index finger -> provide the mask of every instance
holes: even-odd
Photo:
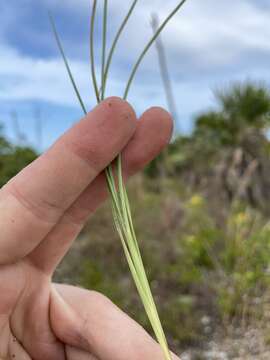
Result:
[[[1,233],[0,244],[0,264],[11,262],[26,255],[36,247],[58,221],[67,208],[71,205],[100,172],[110,163],[125,146],[136,130],[136,117],[133,110],[127,102],[114,97],[104,101],[76,125],[59,139],[49,150],[8,183],[0,192],[0,229]]]

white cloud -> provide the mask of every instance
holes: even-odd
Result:
[[[269,24],[270,8],[267,10],[257,7],[255,1],[251,3],[244,0],[240,0],[232,2],[228,5],[228,0],[222,0],[217,1],[209,0],[189,0],[176,17],[171,22],[165,30],[162,36],[172,65],[172,69],[176,68],[180,59],[189,57],[188,62],[190,71],[205,68],[203,69],[211,73],[211,67],[219,67],[221,71],[225,67],[229,67],[237,62],[242,61],[244,65],[247,61],[244,57],[248,51],[255,53],[260,51],[266,53],[270,56],[270,28]],[[137,14],[134,18],[132,28],[125,37],[126,41],[126,52],[122,53],[129,58],[131,54],[141,46],[151,34],[150,30],[147,26],[149,22],[149,15],[153,7],[153,2],[147,4],[138,8]],[[161,19],[165,18],[169,11],[176,2],[170,0],[165,2],[160,0],[155,0],[157,11]],[[154,53],[147,58],[146,64],[151,69]],[[259,53],[258,55],[258,63],[260,62]],[[139,26],[141,31],[137,31]],[[127,40],[132,37],[132,41]]]
[[[266,9],[258,7],[257,1],[238,0],[230,3],[226,0],[213,1],[213,0],[188,0],[168,26],[163,35],[167,45],[174,49],[182,45],[186,49],[208,50],[212,53],[223,49],[226,52],[236,53],[246,48],[255,48],[270,52],[270,28],[269,24],[270,8]],[[142,46],[149,37],[151,30],[149,24],[150,16],[153,11],[159,14],[160,18],[164,19],[175,6],[178,1],[174,0],[158,0],[152,1],[148,0],[139,2],[130,21],[130,25],[126,30],[127,34],[126,39],[133,40],[124,42],[128,49],[133,49],[138,45]],[[64,6],[88,14],[90,10],[89,0],[66,0],[64,5],[63,2],[56,2],[52,0],[42,0],[48,3],[54,4],[59,7]],[[126,12],[131,2],[127,3],[120,0],[115,0],[110,2],[110,8],[114,16],[110,20],[113,28]]]
[[[77,106],[77,100],[71,85],[61,58],[49,59],[42,59],[32,58],[28,56],[19,54],[15,49],[7,46],[0,46],[0,79],[1,83],[0,90],[0,100],[24,100],[28,101],[35,100],[40,100],[60,105]],[[72,60],[70,64],[74,76],[82,94],[83,98],[85,98],[87,103],[93,105],[94,101],[94,96],[91,85],[89,64],[79,61]]]
[[[188,0],[184,7],[164,32],[163,38],[166,48],[176,93],[182,98],[179,110],[187,114],[197,110],[210,102],[210,87],[219,82],[229,78],[242,78],[251,74],[267,74],[266,69],[268,65],[265,58],[270,55],[270,27],[269,23],[270,11],[256,6],[256,1],[238,0],[239,1]],[[22,55],[3,40],[0,49],[0,100],[28,100],[37,99],[63,105],[77,106],[77,102],[67,77],[61,58],[57,57],[49,59],[33,58],[29,55]],[[153,10],[157,11],[162,20],[178,1],[175,0],[139,1],[135,11],[119,45],[110,80],[110,94],[122,94],[124,74],[128,74],[126,65],[132,63],[152,33],[149,23],[150,15]],[[144,71],[140,73],[131,93],[131,98],[142,110],[146,103],[164,104],[164,98],[158,71],[156,54],[153,49],[145,59],[143,66]],[[90,81],[89,64],[78,57],[72,59],[71,65],[83,95],[87,102],[93,104],[94,98]],[[48,8],[60,10],[64,7],[73,11],[75,16],[82,17],[84,22],[89,13],[89,0],[67,0],[63,1],[41,0]],[[110,2],[110,23],[112,30],[109,37],[114,33],[117,25],[122,19],[130,3],[114,0]],[[69,44],[69,51],[75,54],[78,44],[64,40]],[[0,34],[4,25],[0,24]],[[254,60],[250,62],[251,53]],[[48,37],[52,39],[51,32]]]
[[[0,100],[17,101],[24,101],[39,100],[55,104],[71,106],[78,106],[78,102],[72,87],[62,60],[60,57],[52,59],[33,58],[19,53],[12,47],[0,45]],[[91,81],[90,70],[90,66],[87,62],[71,60],[70,64],[75,80],[79,88],[83,98],[88,106],[93,106],[96,102]],[[108,84],[108,93],[115,95],[122,95],[125,84],[120,80],[114,77],[110,77]],[[97,74],[101,73],[99,67],[97,66]]]

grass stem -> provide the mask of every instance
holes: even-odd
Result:
[[[108,4],[108,0],[104,0],[103,19],[103,29],[102,48],[101,75],[101,83],[100,96],[101,100],[104,100],[104,96],[105,96],[103,89],[105,88],[105,75],[106,57],[106,53],[107,33],[107,26]]]
[[[92,11],[90,26],[90,53],[91,69],[91,73],[92,81],[94,89],[97,102],[98,104],[100,101],[100,97],[99,92],[96,75],[95,63],[94,44],[94,39],[95,21],[97,5],[97,0],[93,0]]]
[[[134,78],[141,63],[147,53],[157,38],[166,26],[168,23],[180,9],[184,4],[187,0],[182,0],[169,15],[159,27],[154,35],[147,44],[144,49],[140,55],[133,68],[127,83],[123,98],[127,99],[130,88]]]
[[[134,0],[130,8],[121,25],[120,26],[119,30],[118,30],[114,39],[108,55],[108,57],[105,68],[104,77],[104,83],[102,93],[102,97],[104,98],[105,96],[106,86],[108,78],[108,75],[113,56],[114,53],[118,42],[122,33],[125,28],[127,23],[131,16],[137,4],[138,0]]]
[[[85,115],[87,112],[87,111],[79,91],[75,81],[70,67],[63,48],[60,38],[57,31],[53,17],[51,13],[49,12],[48,14],[51,25],[55,39],[62,57],[68,74],[74,90],[76,94],[77,98],[84,113]]]
[[[147,315],[157,339],[162,349],[165,360],[172,360],[166,339],[147,277],[133,224],[129,200],[123,178],[121,153],[117,157],[115,173],[111,164],[105,170],[107,185],[111,197],[113,217],[116,229],[119,235],[130,270]],[[101,86],[99,90],[98,86],[96,74],[94,46],[95,24],[97,5],[97,0],[93,0],[90,29],[90,51],[91,73],[96,99],[98,103],[104,99],[109,69],[117,43],[138,1],[134,0],[131,6],[119,29],[113,42],[106,62],[107,23],[108,13],[108,0],[104,0],[103,13],[103,20],[101,70]],[[182,0],[163,22],[154,35],[146,45],[135,64],[128,79],[123,98],[127,98],[134,78],[143,59],[154,42],[170,20],[184,4],[187,0]],[[54,23],[55,22],[50,14],[50,19],[55,37],[66,68],[70,79],[83,111],[86,115],[86,109],[73,76]]]

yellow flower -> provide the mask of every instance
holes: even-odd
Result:
[[[191,245],[195,243],[196,239],[197,238],[193,235],[188,235],[186,238],[186,242]]]
[[[189,202],[189,206],[190,205],[193,207],[199,207],[203,205],[204,201],[203,197],[199,195],[194,195],[190,198]]]
[[[247,213],[245,212],[241,212],[237,214],[236,215],[234,220],[235,224],[240,226],[246,223],[249,219],[249,217]]]

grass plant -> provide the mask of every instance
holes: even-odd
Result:
[[[171,360],[171,354],[169,350],[168,345],[146,274],[135,231],[133,223],[130,205],[125,185],[123,179],[121,159],[121,154],[119,154],[116,160],[115,168],[111,163],[105,171],[108,189],[111,196],[113,219],[123,247],[126,258],[136,286],[148,317],[156,337],[162,349],[165,360]],[[108,0],[103,0],[103,20],[102,43],[101,66],[101,84],[98,84],[96,73],[94,40],[95,36],[95,24],[98,1],[93,0],[90,27],[90,52],[91,76],[97,102],[99,103],[105,98],[106,88],[110,67],[117,44],[139,0],[133,1],[128,12],[115,36],[106,59],[108,16]],[[146,54],[168,23],[184,4],[187,0],[182,0],[173,10],[159,27],[153,36],[146,45],[135,63],[129,76],[127,82],[124,92],[123,99],[127,99],[132,84],[136,74]],[[50,19],[54,35],[74,90],[85,115],[87,111],[74,78],[67,59],[52,16],[50,14]]]

